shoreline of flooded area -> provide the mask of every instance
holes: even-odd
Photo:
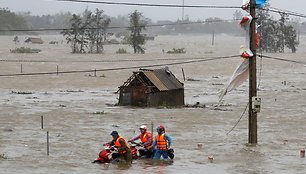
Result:
[[[60,74],[49,75],[1,77],[0,92],[0,168],[3,173],[125,173],[214,173],[222,174],[247,173],[265,174],[270,173],[291,173],[300,174],[305,173],[306,159],[300,157],[300,150],[306,147],[305,115],[306,79],[305,81],[306,65],[258,58],[258,96],[262,97],[261,111],[258,115],[258,145],[254,147],[247,146],[248,138],[248,113],[243,113],[248,103],[248,82],[244,82],[242,86],[226,95],[221,106],[216,107],[219,91],[224,88],[236,67],[240,62],[240,58],[234,58],[168,66],[174,75],[185,85],[185,104],[193,105],[198,102],[206,107],[200,108],[144,108],[115,106],[119,97],[117,90],[136,69],[97,72],[97,77],[90,73]],[[106,53],[102,55],[72,54],[68,45],[52,45],[45,44],[36,46],[43,51],[37,54],[11,54],[8,50],[15,47],[9,36],[1,36],[1,59],[10,60],[32,60],[27,62],[2,61],[0,65],[0,74],[11,74],[20,73],[21,63],[23,68],[23,73],[42,72],[55,72],[58,64],[61,71],[116,68],[122,67],[145,66],[158,63],[172,63],[171,59],[182,59],[174,61],[186,61],[190,58],[201,57],[208,58],[226,55],[236,55],[239,49],[239,41],[231,44],[232,40],[239,40],[243,43],[243,38],[217,34],[215,46],[210,46],[210,36],[181,36],[160,36],[147,44],[148,53],[141,55],[117,55],[112,52],[119,47],[110,45],[105,47]],[[110,132],[116,130],[124,137],[128,139],[138,134],[138,127],[144,123],[151,129],[152,122],[154,129],[160,124],[165,125],[167,133],[172,136],[175,155],[173,163],[154,163],[144,160],[134,161],[132,166],[128,168],[112,164],[108,166],[90,163],[96,158],[104,143],[111,140]],[[301,38],[301,43],[296,54],[270,54],[268,55],[304,62],[305,48],[305,38]],[[175,47],[186,47],[187,53],[183,55],[162,54],[161,49],[171,49]],[[48,130],[50,141],[50,155],[47,156],[46,134]],[[110,62],[104,60],[123,60],[131,58],[135,61],[126,61]],[[183,80],[182,67],[187,78],[194,80]],[[56,36],[42,36],[46,41]],[[41,115],[45,124],[41,130]],[[203,148],[199,149],[197,144],[202,144]],[[213,161],[207,158],[213,155]],[[237,126],[229,133],[238,121]],[[153,61],[139,61],[146,59]]]

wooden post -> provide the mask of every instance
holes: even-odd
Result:
[[[43,129],[43,116],[41,116],[41,129]]]
[[[214,30],[212,33],[212,45],[214,45],[215,35]]]
[[[57,65],[57,76],[59,72],[59,65]]]
[[[49,132],[47,130],[47,154],[49,157]]]
[[[250,48],[254,55],[252,55],[254,56],[249,58],[249,130],[248,143],[254,145],[258,144],[257,143],[257,112],[254,112],[253,108],[252,107],[252,98],[256,96],[257,96],[256,73],[256,0],[251,0],[250,3],[250,13],[253,18],[253,19],[250,26]]]
[[[96,78],[96,68],[94,71],[94,75]]]
[[[21,67],[20,72],[23,73],[23,65],[21,63]]]
[[[182,72],[184,81],[185,81],[185,77],[184,70],[182,67]]]

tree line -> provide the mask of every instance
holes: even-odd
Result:
[[[138,24],[136,18],[130,14],[122,16],[112,17],[108,16],[101,10],[97,9],[93,12],[86,10],[81,14],[62,13],[54,15],[33,16],[30,12],[22,13],[15,13],[6,8],[0,8],[0,30],[28,29],[51,28],[65,28],[70,29],[62,31],[69,43],[73,45],[73,53],[103,53],[103,44],[110,33],[120,34],[126,36],[126,42],[134,47],[134,53],[144,53],[144,46],[136,42],[144,44],[146,40],[142,38],[145,29],[147,33],[158,34],[199,33],[197,34],[226,33],[236,35],[242,35],[237,20],[241,19],[242,15],[241,11],[236,11],[233,15],[234,21],[228,21],[218,18],[208,18],[204,21],[191,21],[188,17],[183,20],[171,21],[161,21],[153,22],[149,19],[144,17],[141,12],[137,12],[141,19]],[[295,52],[299,43],[297,38],[299,33],[306,31],[306,23],[292,23],[285,14],[280,14],[281,18],[276,20],[266,11],[258,10],[257,18],[258,29],[258,33],[260,37],[260,51],[269,52],[284,52],[286,47]],[[0,34],[16,34],[16,32],[2,31]],[[158,27],[145,27],[148,25],[158,25]],[[26,34],[32,34],[35,32],[26,32]],[[116,29],[109,29],[109,27],[116,27]],[[101,28],[95,30],[87,28]],[[48,33],[57,31],[46,31]],[[139,28],[134,28],[136,24]],[[75,39],[73,43],[73,35]],[[131,39],[133,35],[134,40]],[[134,19],[134,25],[132,19]],[[36,34],[40,34],[38,31]]]

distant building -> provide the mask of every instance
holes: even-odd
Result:
[[[26,43],[39,44],[43,44],[43,42],[41,38],[36,38],[30,37],[25,40]]]
[[[133,74],[123,85],[119,87],[120,96],[119,97],[119,103],[117,104],[124,106],[129,105],[134,106],[147,107],[166,106],[175,107],[184,106],[184,84],[179,81],[169,70],[167,66],[166,68],[150,70],[148,69],[141,69],[137,72],[133,72]]]

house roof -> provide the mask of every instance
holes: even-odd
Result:
[[[165,68],[149,70],[150,69],[141,69],[137,72],[134,73],[134,75],[137,74],[143,74],[154,86],[158,88],[159,91],[165,91],[179,89],[183,89],[183,83],[182,83],[169,71],[168,67],[165,67]],[[146,82],[145,80],[144,82]],[[146,85],[148,85],[147,83]]]
[[[41,38],[37,38],[30,37],[24,41],[26,42],[37,43],[42,44],[43,42]]]

